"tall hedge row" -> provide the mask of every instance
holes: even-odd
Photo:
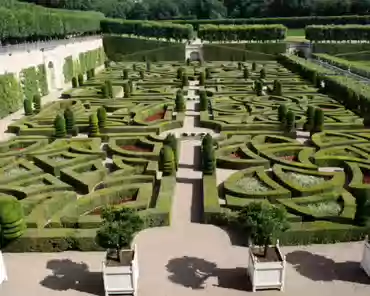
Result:
[[[282,25],[200,25],[198,33],[198,37],[204,40],[213,41],[234,41],[243,40],[260,41],[277,40],[281,40],[285,39],[286,35],[287,28]]]
[[[193,36],[193,29],[191,25],[187,25],[175,24],[167,22],[141,21],[137,21],[114,19],[105,19],[101,21],[101,29],[103,33],[114,34],[120,34],[135,35],[149,37],[154,37],[158,39],[163,38],[168,40],[173,39],[180,41],[184,39],[191,39]]]
[[[0,118],[2,118],[13,112],[14,112],[21,108],[23,104],[23,96],[21,87],[18,81],[15,76],[11,72],[6,74],[0,75]]]
[[[289,28],[303,28],[309,25],[326,25],[333,24],[337,25],[352,24],[370,24],[370,15],[365,15],[361,16],[355,15],[347,15],[343,16],[317,16],[295,17],[266,18],[259,18],[237,19],[204,19],[182,20],[171,20],[171,22],[176,23],[185,24],[189,24],[193,25],[196,31],[200,25],[208,24],[219,25],[233,25],[256,24],[280,24],[284,25]]]
[[[305,28],[306,39],[316,42],[319,41],[342,41],[359,40],[363,40],[370,41],[370,26],[366,25],[340,25],[336,26],[334,25],[322,26],[312,25]]]
[[[45,64],[41,64],[36,67],[31,67],[24,69],[20,72],[21,84],[23,92],[24,98],[28,99],[32,101],[34,95],[38,95],[43,96],[49,94],[46,73]]]
[[[26,40],[31,41],[41,40],[53,38],[62,38],[72,34],[82,34],[100,32],[100,19],[84,13],[70,12],[58,12],[54,10],[40,9],[29,10],[25,9],[8,9],[0,7],[0,41],[3,43],[12,43]]]

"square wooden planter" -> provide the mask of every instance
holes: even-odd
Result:
[[[364,242],[364,246],[362,259],[361,262],[361,266],[368,276],[370,277],[370,243],[368,237],[366,237]]]
[[[136,246],[131,250],[121,250],[120,256],[119,260],[113,260],[107,257],[107,258],[103,263],[103,276],[104,284],[105,296],[118,295],[136,295],[137,291],[137,285],[139,273],[137,251]]]
[[[278,261],[265,261],[259,260],[257,256],[254,253],[255,248],[251,247],[249,249],[249,257],[248,272],[252,286],[252,291],[254,292],[259,289],[278,289],[283,292],[285,278],[286,264],[285,256],[282,256],[278,243],[274,246],[270,246],[269,248],[274,249],[278,257]]]

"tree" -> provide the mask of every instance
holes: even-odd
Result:
[[[314,121],[315,108],[313,106],[309,105],[306,111],[306,122],[304,123],[303,130],[305,131],[309,131],[309,132],[313,129]]]
[[[130,88],[128,83],[125,83],[124,86],[124,97],[127,98],[131,97],[131,95]]]
[[[282,86],[280,80],[274,80],[273,85],[273,94],[277,96],[282,96]]]
[[[289,225],[286,210],[282,207],[280,207],[263,202],[251,202],[241,209],[237,216],[237,222],[242,230],[249,234],[249,236],[253,244],[264,248],[263,256],[266,257],[268,248],[273,241],[278,238],[280,234],[288,229]]]
[[[67,132],[66,129],[65,119],[63,115],[62,114],[58,114],[55,119],[54,122],[54,134],[55,138],[62,138],[66,137]]]
[[[295,116],[294,112],[290,110],[291,111],[288,111],[286,115],[285,130],[287,133],[291,133],[295,131]]]
[[[257,80],[254,82],[254,86],[255,90],[257,96],[262,96],[263,94],[263,82],[261,80]]]
[[[178,141],[175,135],[173,134],[168,134],[165,139],[164,138],[163,144],[168,146],[171,147],[172,150],[174,155],[175,164],[175,168],[177,171],[178,167],[178,156],[179,158],[178,151]]]
[[[72,77],[72,88],[77,88],[78,86],[78,82],[76,78],[77,77]]]
[[[176,94],[175,103],[176,106],[175,107],[177,112],[184,112],[186,108],[186,107],[182,90],[178,90]]]
[[[99,128],[104,128],[106,125],[107,114],[106,110],[104,106],[102,106],[98,108],[97,111],[98,124]]]
[[[266,79],[266,69],[264,68],[263,67],[260,71],[260,79]]]
[[[164,145],[161,149],[159,157],[158,166],[160,171],[162,171],[165,176],[168,176],[173,174],[175,170],[174,155],[173,151],[171,147],[167,145]]]
[[[312,132],[314,133],[323,131],[324,117],[324,113],[322,109],[318,108],[315,109],[314,118]]]
[[[205,73],[203,72],[201,72],[199,76],[199,84],[200,86],[204,86],[205,84]]]
[[[129,79],[129,74],[128,69],[123,69],[123,79],[125,80]]]
[[[249,71],[247,67],[246,66],[243,70],[243,77],[244,79],[248,79],[249,77]]]
[[[88,136],[91,137],[98,137],[100,134],[99,128],[97,115],[96,113],[92,113],[89,117],[89,121]]]
[[[203,90],[199,92],[200,100],[200,111],[207,111],[208,107],[208,98],[206,94],[206,91]]]
[[[75,130],[75,120],[74,113],[69,107],[67,108],[66,108],[64,112],[64,116],[65,122],[66,130],[68,134],[72,134]]]
[[[24,108],[24,112],[26,116],[32,115],[33,114],[32,101],[29,99],[25,99],[23,103]]]
[[[256,71],[257,67],[257,66],[256,62],[253,62],[252,65],[252,71]]]
[[[39,94],[35,94],[33,97],[33,108],[35,113],[39,113],[41,110],[41,96]]]
[[[286,105],[285,104],[281,104],[280,106],[279,104],[278,111],[278,119],[280,123],[285,124],[286,119],[288,111],[288,109]]]
[[[102,221],[101,225],[97,231],[95,241],[96,239],[97,244],[103,248],[110,249],[115,249],[117,253],[117,259],[121,258],[120,257],[120,250],[124,248],[130,248],[135,235],[144,228],[144,222],[141,217],[136,210],[130,208],[122,207],[115,207],[111,206],[103,209],[101,215]]]
[[[182,87],[185,87],[189,85],[188,77],[186,73],[184,73],[182,77]]]
[[[83,74],[78,74],[78,84],[79,86],[83,86],[84,83],[84,79]]]

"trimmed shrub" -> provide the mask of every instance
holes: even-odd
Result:
[[[78,74],[78,84],[79,86],[83,86],[84,83],[84,79],[83,74]]]
[[[286,105],[284,104],[280,105],[279,104],[278,111],[278,119],[280,123],[285,124],[286,119],[288,111],[288,109]]]
[[[208,98],[206,94],[206,91],[201,91],[199,92],[200,100],[200,111],[206,111],[208,107]]]
[[[316,109],[315,109],[313,125],[312,132],[314,133],[323,131],[324,117],[324,113],[322,109],[318,108]]]
[[[204,86],[205,84],[205,73],[203,72],[201,72],[199,76],[199,84],[200,86]]]
[[[182,77],[184,73],[184,68],[181,67],[177,69],[177,77],[176,75],[177,79],[182,79]]]
[[[189,85],[188,76],[185,72],[182,77],[182,87],[185,87]]]
[[[39,94],[35,94],[33,97],[33,105],[34,111],[35,113],[39,113],[41,110],[41,96]]]
[[[106,110],[104,106],[102,106],[98,108],[97,113],[98,122],[99,128],[104,128],[106,125],[107,114]]]
[[[28,116],[33,114],[32,101],[29,99],[25,99],[23,103],[25,115]]]
[[[66,129],[66,125],[64,116],[62,114],[58,114],[55,119],[54,122],[54,136],[57,138],[62,138],[66,137],[67,132]]]
[[[166,145],[161,148],[161,149],[159,157],[159,165],[158,163],[159,170],[163,172],[163,175],[167,176],[172,175],[175,171],[174,154],[172,148],[169,146]]]
[[[140,79],[143,80],[145,79],[145,72],[142,70],[140,70],[139,73]]]
[[[178,151],[178,141],[175,135],[173,134],[168,134],[165,139],[164,138],[163,144],[168,146],[171,147],[172,150],[174,155],[175,164],[175,168],[177,171],[178,167],[178,162],[179,158]]]
[[[72,81],[71,79],[72,84],[72,88],[77,88],[78,86],[78,82],[76,77],[72,77]]]
[[[109,98],[109,95],[108,88],[107,84],[103,84],[100,88],[101,88],[102,97],[105,98]]]
[[[288,111],[286,115],[285,130],[286,132],[290,133],[295,131],[295,116],[294,112],[290,110],[291,111]]]
[[[107,88],[107,93],[109,98],[113,98],[113,89],[112,82],[110,80],[106,80],[105,83],[105,84]]]
[[[125,83],[123,87],[124,89],[124,97],[127,98],[131,97],[131,92],[130,87],[128,83]]]
[[[72,134],[74,132],[75,128],[75,120],[74,113],[70,108],[66,108],[64,112],[64,116],[65,122],[66,130],[68,134]]]
[[[123,69],[123,79],[125,80],[129,79],[129,73],[128,69]]]
[[[208,132],[203,138],[202,141],[202,149],[209,149],[204,147],[213,147],[214,145],[214,141],[212,137]]]
[[[147,61],[146,64],[146,71],[149,72],[151,71],[151,65],[150,61]]]
[[[94,113],[89,116],[89,123],[88,136],[91,137],[98,137],[100,134],[97,115],[98,114]]]
[[[24,215],[22,206],[20,202],[15,197],[7,196],[0,196],[0,217],[1,235],[2,245],[6,244],[10,241],[15,239],[21,236],[26,228],[24,220]]]
[[[263,67],[260,71],[260,79],[266,79],[266,69],[264,68]]]
[[[368,209],[367,207],[368,199],[367,195],[365,191],[361,191],[363,192],[359,192],[356,196],[356,210],[354,220],[355,224],[359,226],[364,226],[367,224],[368,218]]]
[[[216,162],[215,151],[214,147],[208,144],[206,141],[205,146],[202,146],[202,161],[203,173],[208,175],[212,175],[214,172],[216,168]]]
[[[256,71],[257,67],[257,66],[256,62],[253,62],[252,65],[252,71]]]
[[[176,106],[175,107],[177,112],[184,112],[186,108],[186,107],[182,90],[178,90],[176,94],[175,103]]]
[[[303,127],[304,131],[311,131],[313,128],[314,124],[315,108],[312,106],[308,106],[307,110],[306,111],[306,122],[305,122]]]
[[[257,96],[262,96],[263,94],[263,82],[260,80],[256,80],[254,83],[254,88]]]
[[[243,70],[243,77],[244,79],[248,79],[250,75],[249,72],[249,70],[246,66]]]
[[[211,79],[212,75],[211,70],[210,68],[206,68],[205,71],[206,79]]]
[[[280,81],[281,80],[274,80],[273,85],[273,94],[277,96],[282,96],[282,85]]]

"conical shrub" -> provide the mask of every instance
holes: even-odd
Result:
[[[89,116],[89,123],[88,136],[91,137],[98,137],[100,134],[97,115],[98,114],[94,113]]]
[[[32,115],[33,113],[32,101],[29,99],[25,99],[23,103],[24,108],[24,112],[26,116]]]
[[[206,94],[206,90],[205,92],[204,90],[199,92],[200,100],[200,111],[207,111],[208,107],[208,98]]]
[[[304,123],[303,130],[306,131],[310,132],[313,129],[314,121],[315,108],[312,106],[308,106],[307,110],[306,111],[306,122]]]
[[[97,112],[98,124],[99,128],[104,128],[106,125],[107,114],[106,109],[102,106],[98,108]]]
[[[67,132],[66,129],[65,119],[63,115],[62,114],[58,114],[55,119],[54,122],[54,136],[57,138],[62,138],[66,137]]]
[[[66,108],[64,112],[64,116],[65,122],[66,130],[68,134],[72,134],[74,132],[75,128],[75,118],[74,113],[70,108]]]

